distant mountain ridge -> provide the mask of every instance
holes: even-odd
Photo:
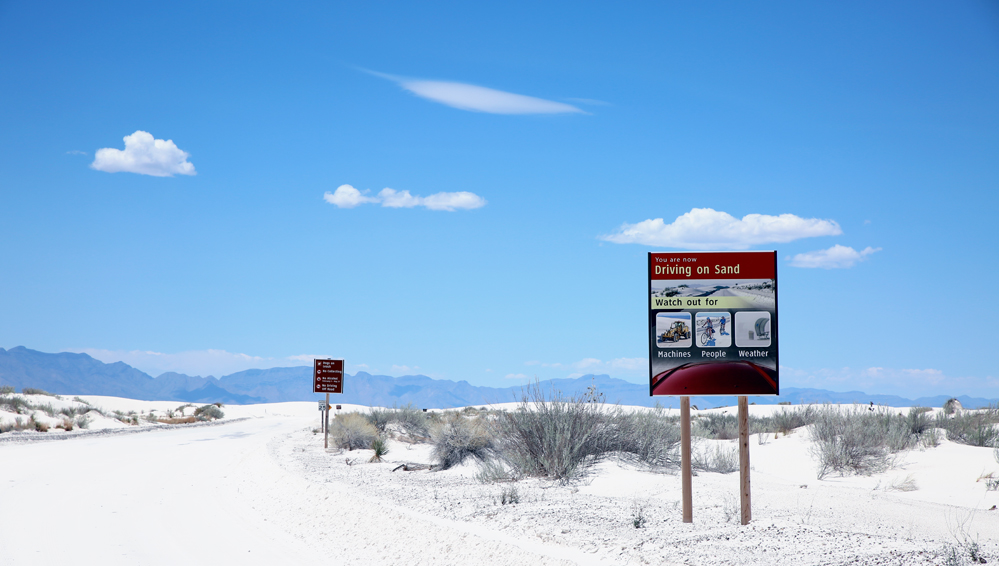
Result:
[[[312,393],[312,368],[308,366],[246,370],[218,378],[193,376],[169,372],[154,378],[122,362],[106,364],[85,354],[67,353],[43,353],[20,346],[6,350],[0,347],[0,385],[10,385],[19,390],[29,386],[53,393],[71,395],[104,395],[146,400],[158,400],[206,403],[246,404],[318,400],[320,395]],[[420,408],[448,408],[518,401],[524,389],[519,385],[502,388],[470,385],[467,381],[437,380],[422,375],[394,377],[359,372],[345,378],[344,394],[332,396],[338,403],[388,407],[410,403]],[[625,405],[679,407],[679,399],[674,397],[650,397],[647,385],[633,383],[605,375],[588,375],[573,379],[557,379],[541,382],[544,391],[556,390],[566,395],[582,395],[591,384],[596,386],[607,402]],[[816,389],[783,388],[780,397],[751,397],[749,401],[759,404],[795,403],[871,403],[895,407],[918,406],[940,406],[950,397],[946,395],[908,399],[892,395],[868,394],[860,391],[838,392]],[[735,405],[737,397],[691,397],[691,403],[701,409]],[[984,407],[999,400],[957,396],[965,408]]]

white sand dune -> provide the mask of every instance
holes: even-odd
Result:
[[[226,425],[153,428],[139,435],[112,430],[62,441],[28,441],[24,439],[57,438],[51,433],[5,433],[0,442],[0,564],[252,564],[494,564],[946,564],[945,549],[963,536],[977,541],[991,564],[999,555],[999,495],[978,478],[999,469],[991,450],[942,441],[941,446],[905,453],[893,469],[871,476],[828,477],[817,481],[805,430],[751,442],[753,519],[749,526],[738,525],[737,474],[699,473],[694,479],[694,524],[681,523],[679,477],[616,461],[601,462],[585,480],[564,486],[541,480],[524,480],[511,484],[479,484],[472,464],[441,472],[392,470],[401,462],[430,462],[430,447],[392,442],[384,463],[368,463],[371,451],[323,450],[322,436],[312,433],[319,415],[314,402],[225,407]],[[108,410],[164,410],[178,404],[86,397]],[[735,449],[735,441],[701,441],[694,449]],[[500,491],[516,487],[521,502],[502,506]],[[633,527],[639,513],[647,520],[643,529]],[[752,406],[753,412],[770,413],[773,406]]]

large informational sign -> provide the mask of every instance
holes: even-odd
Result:
[[[679,252],[649,253],[649,303],[650,395],[699,395],[775,395],[779,393],[778,362],[777,276],[776,251],[753,251],[749,252]]]
[[[314,360],[314,393],[333,393],[340,394],[343,390],[344,360],[320,359]]]

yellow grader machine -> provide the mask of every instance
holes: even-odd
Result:
[[[658,342],[676,342],[690,338],[691,334],[689,326],[684,321],[674,321],[669,328],[658,337]]]

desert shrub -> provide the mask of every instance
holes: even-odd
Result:
[[[554,389],[547,397],[536,382],[524,390],[520,405],[516,411],[502,413],[497,422],[499,430],[499,448],[504,457],[520,475],[544,477],[565,482],[579,475],[585,468],[603,457],[620,444],[620,428],[610,425],[616,415],[602,413],[602,402],[588,402],[582,397],[566,397]]]
[[[48,432],[49,428],[49,425],[41,421],[35,420],[33,415],[29,420],[29,421],[37,432]]]
[[[951,415],[937,415],[936,426],[945,430],[949,440],[960,443],[974,446],[987,447],[994,446],[999,440],[999,430],[996,426],[999,421],[999,406],[990,405],[988,408],[974,411],[970,410],[962,411],[956,411]]]
[[[520,497],[519,492],[515,486],[509,486],[502,489],[500,497],[500,501],[502,505],[513,504],[518,504],[520,501]]]
[[[371,457],[370,462],[381,462],[383,457],[389,452],[388,448],[387,441],[384,437],[378,436],[372,441],[371,448],[374,452],[373,456]]]
[[[479,462],[479,470],[474,477],[478,482],[483,484],[515,481],[520,479],[516,471],[511,467],[505,465],[503,461],[497,458],[488,458]]]
[[[0,397],[0,408],[3,408],[9,412],[19,414],[23,414],[30,406],[28,402],[22,397],[15,395]]]
[[[693,469],[724,474],[733,472],[739,469],[738,453],[738,449],[734,447],[726,447],[716,443],[713,449],[707,448],[702,450],[692,451],[691,465]]]
[[[206,405],[196,408],[194,414],[197,421],[206,421],[224,418],[224,412],[215,404],[210,405]],[[133,416],[133,419],[137,422],[138,419]]]
[[[0,385],[0,395],[10,395],[14,393],[15,392],[15,388],[13,386],[9,385]]]
[[[330,434],[333,444],[339,448],[350,450],[369,448],[378,436],[377,429],[369,423],[365,416],[357,413],[345,413],[336,415],[330,425]]]
[[[811,432],[813,442],[811,450],[819,463],[818,476],[819,480],[832,472],[869,474],[887,469],[892,463],[891,454],[913,446],[918,437],[913,440],[905,417],[882,407],[875,410],[858,409],[854,408],[840,410],[830,405],[819,410]]]
[[[364,416],[372,426],[374,426],[379,433],[384,433],[387,425],[392,422],[393,410],[384,408],[371,407]]]
[[[75,425],[81,429],[88,429],[90,422],[90,417],[86,415],[80,415],[75,418]]]
[[[724,414],[707,414],[697,416],[692,424],[692,433],[709,438],[719,440],[733,439],[738,438],[739,429],[737,416]]]
[[[24,387],[21,393],[24,395],[35,395],[56,396],[41,389],[34,388]]]
[[[478,419],[470,419],[456,413],[449,413],[442,422],[434,425],[430,432],[430,436],[433,447],[432,456],[441,469],[447,469],[460,464],[470,457],[483,461],[489,457],[493,450],[493,440],[485,422]]]
[[[946,401],[943,405],[943,413],[946,415],[951,415],[955,414],[961,410],[962,406],[960,402],[955,398],[951,398]]]
[[[12,431],[14,429],[14,425],[13,423],[5,422],[0,422],[0,434]]]
[[[615,415],[621,434],[617,435],[617,443],[608,448],[627,454],[648,465],[664,468],[679,464],[680,429],[678,419],[668,417],[661,406],[657,406],[654,410]]]
[[[406,433],[411,436],[424,438],[429,435],[429,423],[428,414],[411,404],[407,404],[394,410],[393,421],[399,424]]]

